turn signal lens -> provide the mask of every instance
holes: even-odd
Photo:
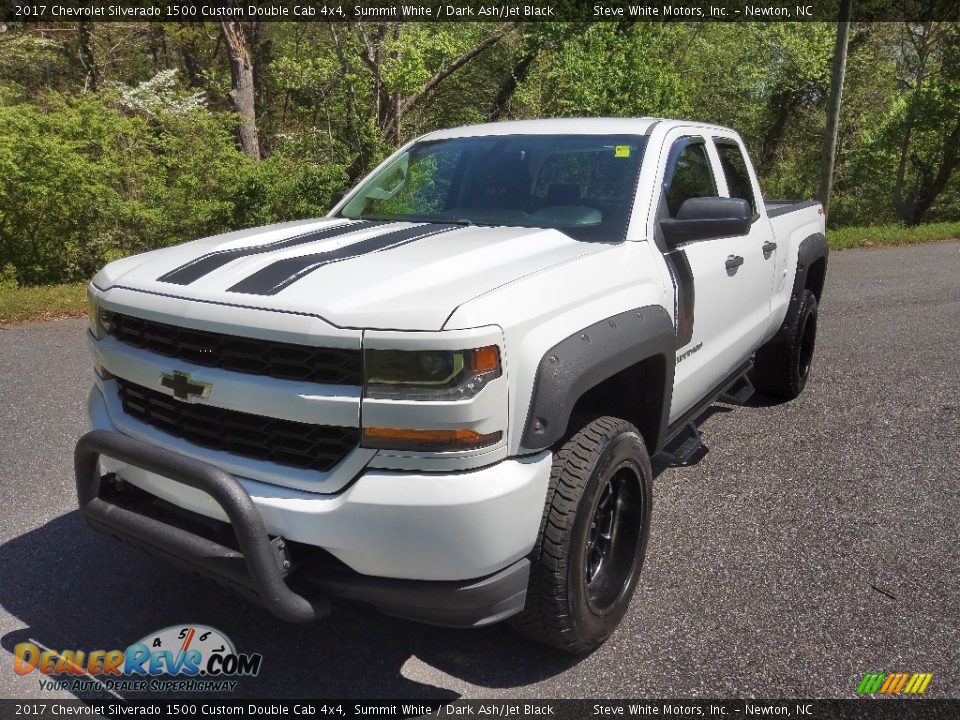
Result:
[[[499,372],[499,355],[497,346],[488,346],[471,351],[469,355],[471,367],[474,373],[479,374]]]
[[[361,445],[365,448],[425,451],[447,451],[466,450],[483,447],[497,443],[502,437],[502,431],[484,434],[468,429],[438,430],[405,429],[397,428],[372,428],[363,428]]]

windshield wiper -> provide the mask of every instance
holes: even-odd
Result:
[[[468,218],[457,218],[450,220],[443,220],[442,222],[466,226],[495,227],[503,226],[503,224],[492,223],[488,222],[481,222]]]
[[[349,219],[356,219],[393,222],[404,222],[445,224],[467,226],[476,226],[493,227],[497,224],[480,222],[469,218],[450,218],[419,216],[384,216],[368,214],[361,214],[359,217]]]

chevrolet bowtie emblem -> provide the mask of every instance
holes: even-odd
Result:
[[[175,397],[181,400],[189,402],[196,398],[204,399],[208,398],[212,389],[212,383],[207,383],[192,381],[190,372],[175,371],[171,374],[165,373],[161,373],[161,385],[172,390]]]

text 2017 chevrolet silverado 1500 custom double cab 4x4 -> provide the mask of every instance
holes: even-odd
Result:
[[[653,502],[650,457],[678,444],[673,460],[687,459],[697,441],[691,421],[720,396],[746,394],[748,370],[761,391],[790,399],[802,391],[809,372],[827,256],[822,209],[815,203],[765,202],[739,136],[725,127],[658,119],[587,119],[507,122],[435,132],[404,146],[341,200],[326,217],[234,232],[120,260],[105,267],[90,284],[90,341],[98,377],[89,399],[90,432],[76,446],[79,506],[91,526],[242,591],[288,621],[308,621],[327,614],[331,597],[369,603],[398,616],[454,626],[482,625],[507,618],[533,638],[573,652],[594,648],[613,632],[626,611],[644,557]]]

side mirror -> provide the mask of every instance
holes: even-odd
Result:
[[[334,193],[331,197],[329,204],[328,211],[333,209],[346,195],[348,191],[346,190],[342,190]]]
[[[749,233],[753,215],[751,207],[747,200],[740,198],[708,197],[698,197],[685,200],[679,209],[676,218],[667,218],[660,221],[660,228],[668,245],[673,246],[692,241],[716,238],[742,236]]]

